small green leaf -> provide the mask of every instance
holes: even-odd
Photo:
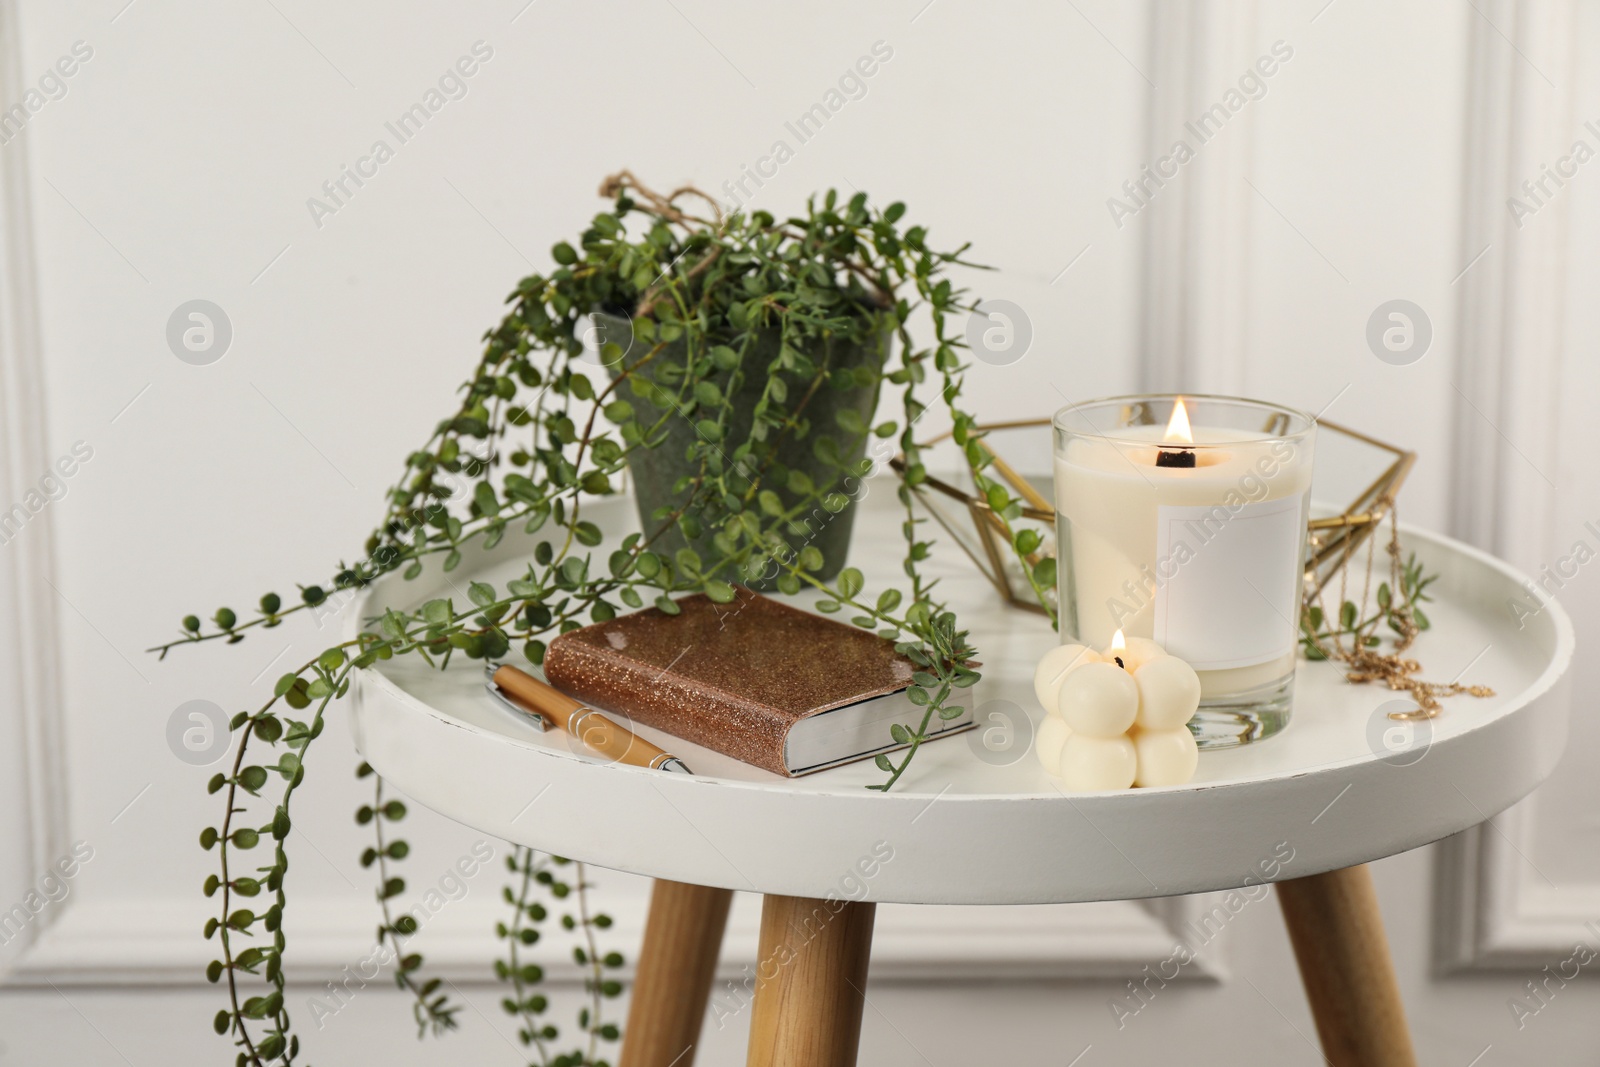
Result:
[[[860,592],[864,585],[864,578],[861,571],[855,568],[846,568],[840,572],[837,582],[840,595],[844,600],[852,599]]]

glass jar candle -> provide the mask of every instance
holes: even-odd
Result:
[[[1218,748],[1265,739],[1286,726],[1291,710],[1309,512],[1315,421],[1304,412],[1254,400],[1208,396],[1145,395],[1103,399],[1065,407],[1054,416],[1054,476],[1061,641],[1105,648],[1119,629],[1127,636],[1151,638],[1196,669],[1202,688],[1201,708],[1189,725],[1201,748]]]

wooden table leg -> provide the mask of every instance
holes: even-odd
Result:
[[[764,899],[747,1067],[852,1067],[856,1064],[875,910],[874,903],[768,895]]]
[[[1366,864],[1277,883],[1277,892],[1325,1056],[1334,1067],[1415,1067],[1416,1062],[1370,874]]]
[[[657,879],[654,883],[620,1059],[618,1067],[691,1067],[706,1009],[732,898],[732,891]]]

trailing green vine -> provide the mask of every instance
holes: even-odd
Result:
[[[522,951],[536,944],[542,936],[541,926],[549,915],[545,904],[533,899],[535,883],[554,884],[548,868],[551,859],[520,845],[506,861],[508,870],[519,879],[514,890],[509,884],[502,893],[512,909],[512,922],[497,924],[497,936],[508,942],[508,959],[494,961],[497,977],[511,985],[512,993],[501,1002],[504,1010],[519,1020],[519,1040],[525,1045],[533,1046],[542,1063],[549,1058],[548,1044],[559,1036],[558,1027],[542,1018],[548,1009],[548,999],[533,990],[544,979],[543,967],[522,958]]]
[[[413,580],[430,563],[453,572],[469,543],[492,549],[514,526],[534,541],[527,569],[502,589],[473,580],[456,596],[361,621],[361,632],[281,678],[260,710],[234,716],[235,759],[209,786],[226,794],[222,822],[200,836],[220,862],[205,891],[223,898],[205,933],[221,948],[207,975],[229,991],[215,1028],[236,1043],[238,1064],[291,1063],[300,1050],[284,1002],[283,953],[290,801],[329,704],[347,691],[353,673],[406,654],[443,668],[455,654],[494,661],[517,653],[538,665],[552,636],[650,604],[675,614],[674,597],[693,591],[729,603],[739,582],[765,583],[788,595],[812,589],[816,604],[890,640],[917,665],[910,697],[925,710],[919,725],[891,727],[900,751],[876,757],[885,792],[904,776],[935,721],[961,715],[954,697],[978,680],[972,644],[924,571],[934,541],[923,538],[911,491],[928,477],[916,436],[930,383],[980,488],[1002,522],[1037,593],[1054,586],[1054,560],[1027,561],[1038,534],[1013,528],[1023,504],[985,471],[991,461],[973,416],[961,409],[963,340],[954,320],[972,307],[949,275],[968,249],[934,250],[923,226],[902,227],[903,203],[872,209],[864,193],[843,201],[831,190],[785,221],[761,210],[722,217],[711,199],[687,189],[662,197],[622,171],[601,188],[613,202],[578,238],[553,247],[554,268],[519,281],[453,411],[408,458],[359,560],[339,566],[327,583],[301,587],[297,604],[268,592],[247,621],[228,608],[184,619],[178,636],[151,652],[210,642],[234,643],[306,610],[323,609],[392,572]],[[542,1067],[595,1067],[617,1031],[600,1010],[622,987],[610,974],[624,961],[595,942],[610,921],[590,911],[582,866],[570,883],[556,874],[565,862],[521,848],[510,858],[508,957],[495,968],[512,989],[505,1002]],[[864,575],[812,545],[817,523],[843,511],[878,464],[865,451],[873,440],[900,445],[905,585],[868,592]],[[362,861],[379,869],[380,936],[401,959],[395,980],[411,994],[419,1028],[437,1033],[455,1026],[455,1012],[408,943],[416,924],[389,908],[405,886],[388,868],[410,849],[384,830],[405,812],[375,778],[374,800],[357,814],[376,834]],[[577,903],[562,921],[578,936],[589,998],[579,1015],[577,1050],[555,1054],[540,966],[527,957],[547,912],[534,890]],[[602,555],[606,532],[588,516],[593,499],[618,493],[629,457],[657,447],[685,424],[694,430],[672,499]],[[815,398],[826,390],[877,389],[885,382],[902,392],[898,417],[872,425],[853,408],[821,422]],[[596,312],[627,322],[630,337],[597,345],[606,373],[593,380],[582,340]],[[272,860],[244,876],[236,858],[271,836]],[[233,905],[264,890],[274,901],[262,915]],[[808,472],[781,459],[801,443],[816,461]],[[246,762],[254,743],[282,750],[274,764]],[[735,400],[747,380],[761,385],[752,407]],[[251,800],[271,806],[265,825],[246,827],[256,809]],[[852,347],[874,355],[850,366],[836,354]],[[245,995],[245,975],[266,983],[260,996]],[[683,206],[697,196],[713,208],[698,216]],[[275,800],[263,793],[275,773],[283,782]]]
[[[356,818],[358,823],[372,823],[376,845],[365,850],[361,858],[363,868],[377,864],[379,875],[378,897],[383,919],[377,930],[378,941],[390,946],[397,961],[395,983],[410,995],[419,1036],[430,1031],[436,1036],[459,1025],[455,1015],[459,1009],[449,1004],[446,995],[438,993],[442,978],[419,979],[418,973],[423,961],[419,953],[406,951],[406,939],[416,934],[419,927],[415,917],[409,914],[393,915],[390,902],[406,890],[404,879],[390,874],[389,862],[403,860],[409,853],[409,843],[399,838],[385,840],[384,822],[400,822],[407,813],[404,803],[398,799],[384,800],[382,778],[375,775],[370,765],[362,761],[357,770],[358,777],[372,776],[374,780],[374,800],[372,805],[358,808]]]
[[[507,958],[495,962],[496,976],[511,986],[511,994],[502,1000],[503,1009],[519,1021],[518,1040],[535,1051],[538,1067],[577,1067],[606,1061],[598,1059],[602,1044],[620,1041],[621,1029],[603,1019],[603,1003],[622,994],[622,984],[606,974],[624,966],[624,956],[614,951],[601,953],[594,932],[612,927],[613,919],[603,912],[590,913],[585,864],[573,864],[575,883],[564,880],[559,872],[571,862],[563,858],[544,855],[520,846],[507,860],[507,868],[519,881],[503,890],[505,899],[513,911],[512,923],[497,923],[497,935],[507,942]],[[548,999],[534,990],[544,977],[543,967],[523,959],[522,950],[539,942],[549,911],[544,904],[532,898],[536,887],[543,887],[555,900],[577,905],[560,916],[563,929],[578,934],[581,944],[574,947],[574,960],[586,972],[583,985],[588,1001],[578,1012],[578,1024],[582,1045],[565,1053],[553,1054],[550,1048],[560,1035],[558,1027],[543,1018],[548,1008]]]

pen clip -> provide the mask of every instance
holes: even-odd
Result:
[[[495,700],[524,719],[530,719],[541,733],[550,730],[551,724],[543,714],[528,708],[513,700],[504,693],[494,681],[494,674],[500,665],[487,662],[484,669],[485,677],[485,688]]]

